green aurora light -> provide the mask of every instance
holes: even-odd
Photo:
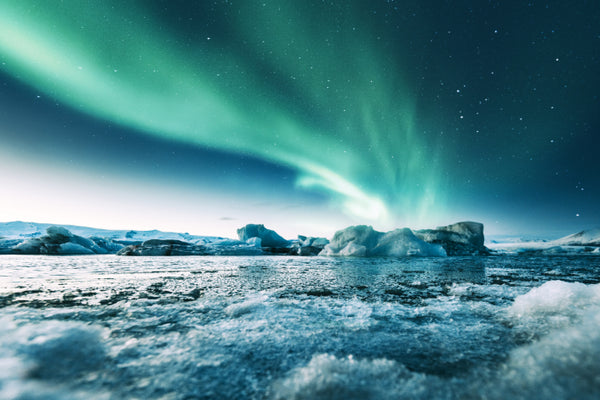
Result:
[[[416,134],[413,102],[407,85],[398,78],[402,71],[396,57],[388,57],[389,48],[361,20],[360,14],[350,3],[337,6],[299,2],[279,2],[275,5],[241,1],[225,20],[225,33],[183,35],[173,26],[162,24],[143,2],[83,2],[5,1],[0,4],[0,52],[4,71],[61,102],[88,114],[167,139],[254,156],[298,170],[298,187],[326,192],[346,212],[362,219],[389,224],[418,224],[443,212],[442,184],[437,177],[436,150]]]

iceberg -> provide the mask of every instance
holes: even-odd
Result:
[[[267,228],[262,224],[248,224],[237,230],[239,240],[248,244],[262,249],[264,252],[272,254],[289,255],[293,255],[298,254],[293,242],[285,239],[273,230]]]
[[[416,231],[415,235],[426,242],[441,245],[445,250],[448,256],[481,255],[489,255],[489,250],[484,245],[484,227],[481,223],[469,221],[465,221],[449,225],[438,227],[434,230],[429,229]]]
[[[446,252],[441,245],[428,243],[418,238],[409,228],[399,229],[385,233],[374,230],[371,226],[361,225],[356,225],[336,232],[330,243],[326,245],[319,255],[324,256],[378,257],[419,256],[446,256]]]
[[[263,224],[247,224],[247,225],[237,230],[237,233],[240,241],[245,242],[254,238],[260,238],[262,247],[269,247],[276,248],[287,247],[291,244],[289,242],[274,231],[266,228]]]
[[[299,234],[298,239],[298,243],[294,246],[298,249],[294,252],[301,256],[309,256],[318,255],[324,248],[329,243],[329,239],[318,237],[307,237]]]

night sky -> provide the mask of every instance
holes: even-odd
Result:
[[[362,222],[382,231],[399,227],[432,227],[463,220],[483,221],[489,234],[561,235],[600,225],[600,3],[596,1],[242,1],[43,1],[10,0],[0,2],[0,165],[3,181],[0,202],[0,221],[19,220],[83,225],[117,229],[158,229],[233,237],[245,223],[264,223],[290,239],[297,234],[330,235],[337,229]]]

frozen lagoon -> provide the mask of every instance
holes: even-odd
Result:
[[[600,257],[588,256],[522,256],[376,259],[302,257],[150,257],[82,256],[76,257],[2,256],[0,264],[0,399],[227,399],[231,398],[270,399],[494,399],[515,398],[594,399],[600,397]]]

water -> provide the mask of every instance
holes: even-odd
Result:
[[[277,257],[167,257],[143,258],[107,256],[60,257],[4,256],[0,259],[0,399],[486,399],[595,399],[600,397],[600,257],[531,257],[364,259]]]

